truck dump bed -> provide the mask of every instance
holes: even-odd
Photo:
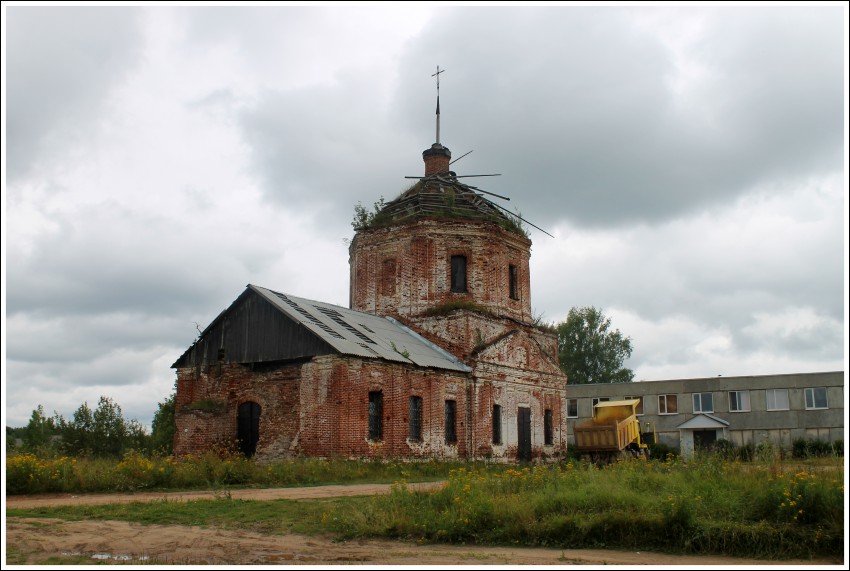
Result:
[[[614,452],[622,450],[629,444],[639,440],[639,425],[636,421],[635,408],[640,401],[636,399],[629,400],[601,402],[594,407],[594,417],[574,426],[575,447],[580,451],[610,451]]]

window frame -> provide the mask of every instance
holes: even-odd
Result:
[[[567,418],[569,419],[574,418],[578,418],[578,398],[567,398]],[[574,408],[575,414],[573,415],[570,414],[571,407],[571,403],[574,403]]]
[[[789,390],[786,388],[765,389],[765,399],[766,411],[786,411],[790,410],[790,399]],[[780,392],[784,392],[784,409],[777,406],[775,395]],[[771,409],[770,402],[770,398],[768,395],[773,393],[774,397],[774,407]]]
[[[519,301],[518,267],[514,264],[509,264],[509,270],[508,268],[509,278],[509,298],[512,300]]]
[[[368,398],[368,440],[375,442],[379,442],[383,440],[383,395],[382,391],[370,391]]]
[[[468,275],[469,261],[467,256],[463,254],[454,254],[450,256],[450,292],[455,293],[469,293],[468,282]],[[456,283],[460,281],[462,276],[462,286]]]
[[[493,404],[492,409],[492,444],[497,445],[503,445],[502,434],[502,407],[498,404]]]
[[[826,387],[806,387],[804,390],[804,402],[805,410],[824,410],[829,409],[828,400],[828,391]],[[815,396],[815,391],[822,391],[824,404],[823,406],[817,406],[817,400]],[[813,406],[809,406],[809,395],[813,396],[812,397],[811,401]]]
[[[751,399],[749,390],[743,389],[745,390],[734,390],[728,391],[729,403],[729,413],[736,413],[751,412]],[[735,400],[736,406],[740,404],[740,396],[745,396],[746,403],[744,408],[733,408],[733,395],[738,395]]]
[[[544,409],[544,446],[554,446],[554,432],[553,413],[552,409]]]
[[[701,413],[714,413],[713,398],[713,392],[704,392],[692,393],[692,402],[693,410],[692,408],[694,414]],[[710,410],[704,410],[704,405],[703,398],[707,396],[710,401]],[[696,405],[699,401],[699,407]]]
[[[422,397],[415,395],[411,395],[409,398],[409,425],[408,440],[415,442],[422,442]]]
[[[678,409],[678,394],[674,393],[665,393],[667,394],[658,395],[658,415],[674,415],[679,414]],[[673,398],[675,403],[675,411],[669,412],[668,400],[669,396]],[[662,402],[664,402],[664,410],[662,413]]]
[[[446,444],[456,444],[458,440],[457,437],[457,425],[456,400],[446,399],[444,403],[445,440]]]
[[[608,402],[612,399],[609,397],[592,397],[591,400],[591,410],[595,409],[595,406],[600,402]]]

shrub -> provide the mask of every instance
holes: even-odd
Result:
[[[679,457],[679,451],[672,447],[663,443],[649,443],[648,445],[650,452],[650,459],[666,460],[669,457]]]
[[[792,442],[792,457],[802,459],[813,457],[832,456],[844,456],[844,448],[842,439],[832,441],[808,440],[800,438],[796,439]]]

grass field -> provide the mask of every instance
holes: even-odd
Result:
[[[197,459],[182,464],[171,459],[173,474],[184,472],[207,475],[200,482],[221,488],[220,499],[182,503],[164,502],[6,511],[9,516],[107,519],[150,523],[246,529],[263,533],[331,533],[341,538],[384,537],[426,542],[649,550],[673,553],[716,554],[771,559],[843,556],[844,518],[844,458],[829,458],[795,464],[730,462],[708,455],[685,464],[678,460],[620,463],[601,468],[585,463],[564,463],[546,466],[511,466],[486,464],[387,464],[346,461],[296,461],[260,467],[248,461],[227,468],[227,460]],[[354,482],[396,482],[390,495],[315,501],[247,501],[230,499],[226,486],[339,483]],[[121,475],[121,486],[145,484],[140,487],[182,487],[185,476],[155,480],[163,465],[132,458],[101,471]],[[435,492],[413,492],[405,482],[446,478],[446,486]]]

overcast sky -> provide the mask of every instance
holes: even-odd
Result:
[[[500,203],[555,236],[532,229],[532,307],[546,322],[562,322],[571,307],[596,306],[634,343],[628,365],[638,380],[829,371],[847,369],[847,99],[847,5],[618,7],[286,6],[230,7],[43,7],[4,5],[4,422],[24,426],[37,404],[70,418],[79,405],[109,395],[131,417],[147,425],[176,380],[172,364],[215,317],[252,283],[297,296],[348,306],[348,248],[354,204],[394,198],[424,171],[421,153],[434,142],[435,70],[441,66],[441,140],[456,157],[474,150],[452,166],[460,174],[502,173],[475,184],[512,200]]]

